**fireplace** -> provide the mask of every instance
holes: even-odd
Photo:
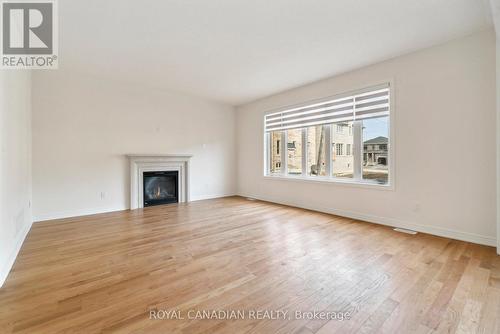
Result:
[[[144,207],[144,179],[144,175],[153,172],[177,172],[176,195],[177,199],[175,202],[184,203],[190,201],[190,161],[191,155],[181,154],[154,154],[150,155],[136,154],[128,154],[130,166],[130,207],[132,210]],[[172,199],[169,203],[174,202]],[[148,202],[152,202],[150,198]],[[161,188],[160,193],[161,196]]]
[[[149,206],[179,202],[178,177],[178,171],[152,171],[152,172],[143,172],[143,206],[145,207]]]

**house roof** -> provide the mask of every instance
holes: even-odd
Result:
[[[388,138],[383,136],[378,136],[378,137],[365,141],[364,144],[387,144],[388,142]]]

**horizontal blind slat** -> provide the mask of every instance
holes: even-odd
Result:
[[[310,105],[303,106],[285,110],[278,112],[267,114],[266,117],[270,117],[274,115],[282,115],[293,112],[297,112],[307,108],[318,107],[327,104],[341,104],[346,102],[346,100],[351,100],[354,98],[351,96],[347,96],[349,97],[344,97],[336,99],[331,99],[327,101],[315,103]]]
[[[309,120],[318,118],[322,118],[330,116],[333,118],[340,114],[344,115],[347,114],[352,114],[352,107],[348,108],[345,108],[328,112],[322,111],[314,114],[304,115],[299,116],[285,119],[270,121],[272,122],[267,122],[268,125],[283,124],[292,123],[292,122],[296,123],[297,122],[304,121],[304,122]]]
[[[345,110],[348,108],[352,109],[354,105],[354,101],[350,101],[352,102],[338,104],[334,105],[330,105],[319,107],[317,107],[293,113],[289,113],[285,115],[276,116],[276,115],[270,118],[266,118],[266,121],[271,121],[287,119],[292,118],[297,118],[300,116],[304,116],[326,111],[331,110]]]
[[[325,101],[272,113],[265,116],[265,131],[278,131],[295,128],[300,128],[309,126],[327,124],[365,119],[369,118],[386,116],[389,115],[390,103],[390,90],[387,83],[384,87],[379,86],[371,90],[366,89],[361,93],[335,99],[335,98]]]

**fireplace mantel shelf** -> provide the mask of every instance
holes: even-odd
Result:
[[[168,158],[190,158],[194,155],[182,154],[128,154],[125,156],[132,158],[149,158],[147,157],[159,158],[163,157]]]

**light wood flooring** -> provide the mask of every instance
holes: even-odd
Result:
[[[496,333],[500,332],[500,257],[495,254],[494,248],[422,234],[414,236],[395,232],[391,228],[311,211],[237,197],[225,198],[37,223],[33,225],[6,283],[0,290],[0,333],[301,333]],[[185,318],[190,310],[233,310],[256,311],[286,310],[291,317],[286,319],[203,320],[199,319],[150,319],[150,310],[177,310]],[[295,319],[295,311],[351,312],[350,320]]]

